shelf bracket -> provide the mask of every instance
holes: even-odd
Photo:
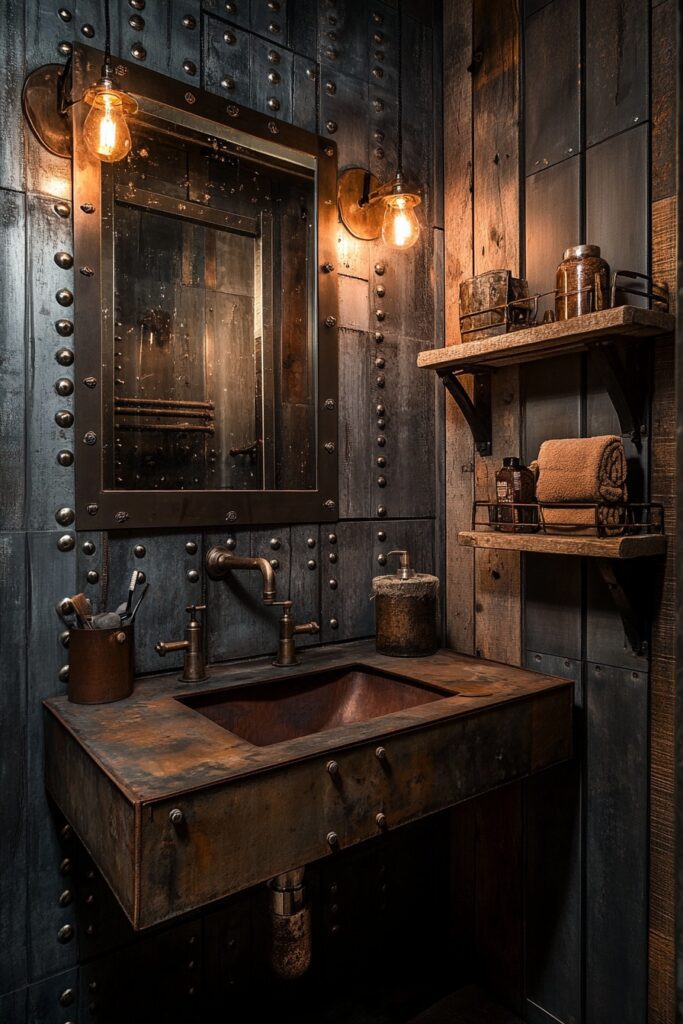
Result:
[[[619,579],[614,561],[607,558],[600,558],[596,560],[598,570],[610,593],[621,618],[626,637],[633,654],[637,656],[646,656],[648,652],[648,642],[647,637],[649,632],[647,620],[641,609],[638,608],[624,585],[623,581]]]
[[[471,430],[477,452],[482,456],[490,456],[492,452],[492,431],[490,370],[483,371],[469,366],[466,372],[474,374],[474,401],[464,387],[459,376],[452,369],[438,370],[437,372],[444,386],[453,398],[463,414]]]
[[[588,348],[593,363],[603,382],[617,414],[622,435],[630,436],[639,452],[642,448],[642,438],[647,432],[644,422],[645,392],[648,378],[638,349],[638,356],[632,360],[631,351],[625,361],[621,359],[616,345],[609,340],[589,344]]]

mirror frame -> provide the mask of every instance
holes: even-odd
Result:
[[[89,109],[83,101],[72,107],[75,289],[75,428],[77,432],[75,468],[77,530],[182,527],[336,521],[338,514],[338,299],[335,273],[337,213],[337,147],[332,141],[226,100],[220,97],[117,58],[112,59],[118,80],[127,92],[205,120],[208,136],[213,122],[229,133],[235,131],[306,154],[316,161],[317,247],[317,488],[309,490],[141,490],[105,489],[102,445],[105,401],[101,391],[102,369],[113,353],[113,325],[109,308],[113,284],[113,264],[102,251],[101,190],[101,163],[89,154],[82,140],[83,124]],[[104,54],[86,46],[74,46],[72,62],[73,96],[78,99],[99,76]]]

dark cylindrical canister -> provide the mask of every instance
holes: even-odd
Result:
[[[134,654],[134,625],[126,625],[118,628],[108,629],[71,629],[69,639],[69,668],[68,697],[70,701],[82,704],[108,703],[122,699],[130,695],[133,688]]]
[[[593,245],[576,245],[565,250],[562,261],[557,269],[556,284],[555,315],[557,320],[565,320],[581,315],[604,309],[609,307],[609,281],[610,269],[608,264],[600,255],[600,247]]]
[[[436,613],[439,582],[437,577],[426,574],[416,574],[408,579],[400,579],[393,575],[374,577],[373,583],[376,617],[376,648],[379,653],[397,657],[413,657],[433,654],[438,648]]]

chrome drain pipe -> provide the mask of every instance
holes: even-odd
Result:
[[[268,882],[270,905],[271,964],[276,975],[283,979],[292,980],[300,977],[308,970],[311,960],[311,912],[307,902],[305,887],[303,883],[304,868],[299,868],[275,877]]]

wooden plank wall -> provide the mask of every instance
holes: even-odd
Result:
[[[673,556],[645,578],[655,603],[651,659],[631,655],[620,621],[593,566],[567,559],[527,555],[520,569],[502,560],[488,566],[457,546],[457,531],[468,523],[473,493],[482,496],[504,453],[534,458],[543,439],[620,432],[609,400],[585,359],[573,356],[523,367],[518,382],[496,380],[495,415],[500,433],[492,460],[473,457],[471,440],[457,410],[446,401],[446,472],[448,595],[446,638],[455,649],[483,654],[572,678],[576,681],[577,754],[573,765],[525,785],[521,809],[507,828],[519,832],[525,851],[526,970],[523,984],[508,990],[510,1006],[523,999],[531,1022],[673,1021]],[[599,243],[611,266],[653,273],[674,288],[676,200],[674,130],[675,55],[674,4],[621,0],[528,0],[524,3],[477,1],[448,7],[444,23],[444,109],[446,342],[459,340],[457,290],[460,279],[484,269],[506,267],[527,277],[531,291],[549,290],[564,247],[582,241]],[[668,530],[673,535],[674,462],[673,351],[671,339],[663,341],[654,358],[651,425],[641,453],[625,438],[632,479],[641,481],[642,493],[666,504]],[[455,815],[456,834],[467,822]]]
[[[42,781],[41,698],[64,691],[59,671],[69,662],[52,605],[77,588],[115,603],[134,564],[146,574],[151,590],[138,620],[136,662],[139,673],[175,667],[178,657],[159,662],[153,642],[182,636],[186,605],[204,599],[211,661],[270,654],[275,650],[276,619],[259,605],[257,580],[247,573],[232,585],[207,583],[201,570],[205,550],[226,533],[178,530],[141,534],[79,534],[56,523],[55,512],[74,505],[73,468],[56,463],[58,450],[78,450],[78,424],[58,426],[54,415],[73,406],[55,393],[55,380],[73,372],[55,361],[58,316],[73,318],[75,330],[65,347],[76,348],[87,330],[72,307],[65,310],[54,299],[58,288],[72,288],[73,271],[56,265],[55,252],[73,253],[70,164],[44,152],[21,119],[20,91],[26,73],[47,62],[64,61],[63,44],[84,39],[103,45],[103,12],[100,0],[77,0],[63,7],[55,0],[12,0],[2,5],[0,108],[4,136],[0,154],[0,361],[3,393],[0,405],[0,590],[5,615],[0,638],[0,745],[3,751],[0,856],[3,955],[0,959],[0,1018],[16,1024],[37,1020],[58,1024],[80,1012],[79,1020],[137,1019],[153,996],[133,1007],[138,952],[153,993],[161,994],[165,1020],[188,1020],[189,960],[209,990],[227,996],[222,961],[211,942],[216,916],[175,927],[136,945],[96,872],[46,803]],[[416,353],[442,335],[441,274],[443,247],[440,138],[433,125],[441,104],[439,4],[403,2],[404,161],[425,186],[422,242],[408,254],[394,256],[380,243],[359,243],[339,226],[337,263],[340,294],[340,522],[331,526],[278,524],[235,533],[238,549],[277,559],[278,596],[293,596],[297,617],[320,619],[321,637],[303,638],[302,644],[352,640],[374,632],[370,579],[388,570],[386,551],[408,545],[420,570],[438,570],[434,385],[415,365]],[[395,168],[399,53],[397,0],[282,0],[278,4],[259,0],[187,0],[133,7],[127,0],[111,0],[114,51],[129,58],[132,45],[142,46],[145,66],[268,113],[271,96],[279,100],[281,117],[338,142],[340,169],[359,163],[386,179]],[[238,954],[230,954],[240,975],[257,939],[252,898],[246,920],[236,927]],[[380,870],[379,853],[357,865],[356,877],[369,887]],[[397,920],[406,886],[398,883],[386,898]],[[400,840],[386,854],[389,873],[402,864]],[[57,547],[63,534],[75,540],[72,551]],[[75,967],[86,960],[79,983]],[[280,81],[268,78],[276,64]]]

